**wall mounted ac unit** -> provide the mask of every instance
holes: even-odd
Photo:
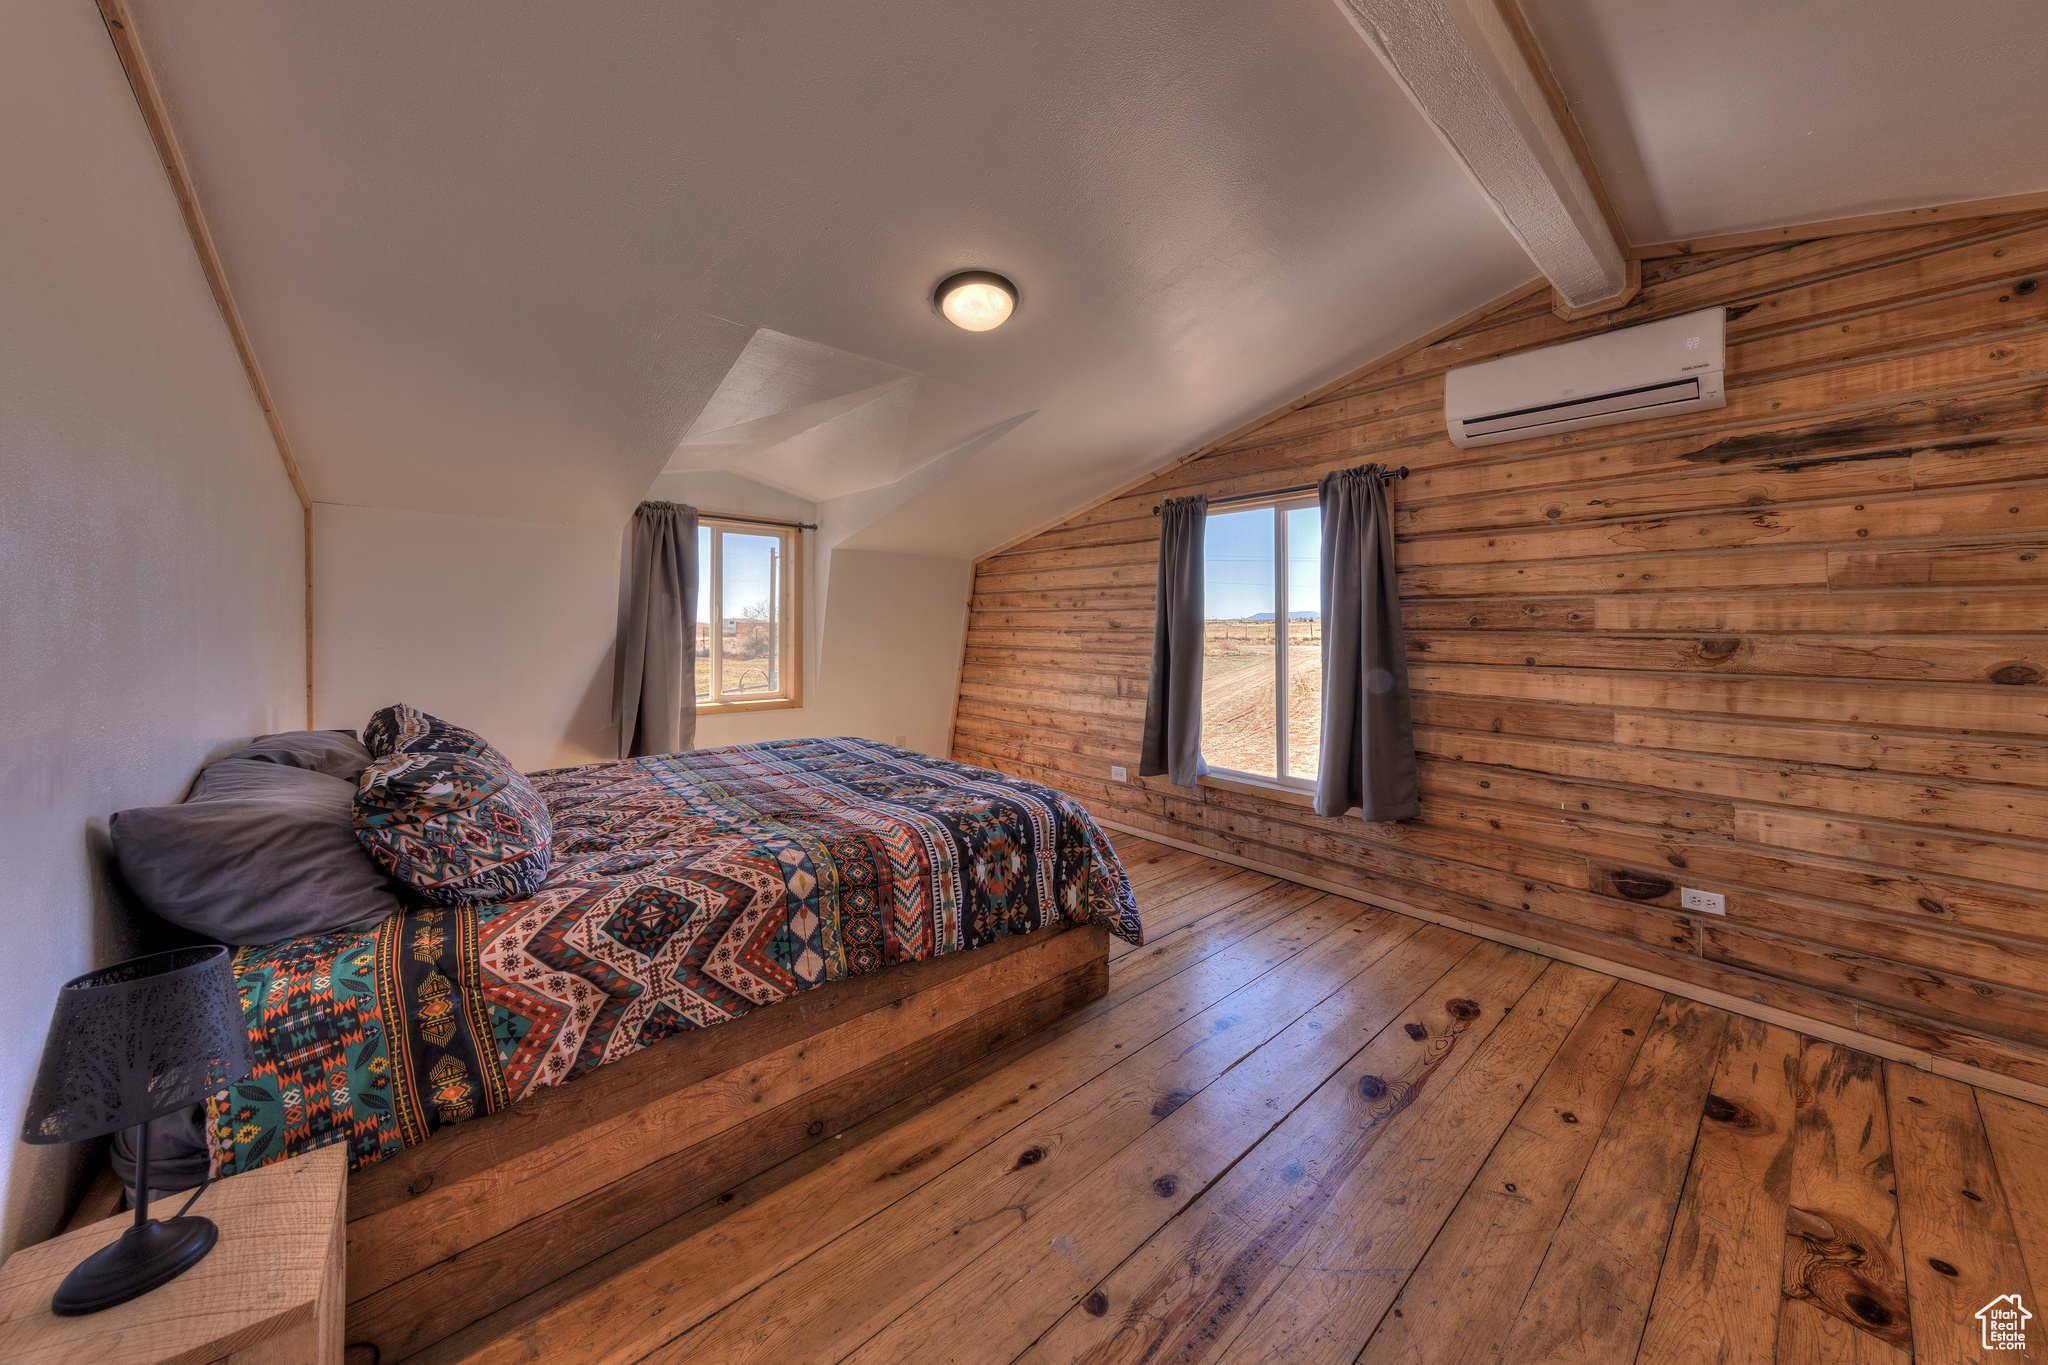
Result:
[[[1446,377],[1446,425],[1453,444],[1470,449],[1539,435],[1724,407],[1725,309],[1717,307],[1449,371]]]

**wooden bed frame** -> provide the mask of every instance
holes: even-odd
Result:
[[[869,1116],[1106,994],[1108,935],[1103,926],[1064,926],[820,987],[713,1029],[676,1035],[565,1086],[545,1089],[507,1110],[443,1130],[429,1142],[351,1176],[347,1195],[347,1342],[374,1345],[385,1363],[400,1360]]]

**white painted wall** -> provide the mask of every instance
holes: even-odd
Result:
[[[970,560],[841,549],[830,555],[829,588],[822,623],[814,613],[807,622],[814,644],[807,655],[805,704],[801,708],[701,716],[697,736],[699,748],[795,737],[850,735],[896,743],[936,756],[946,755],[971,581]]]
[[[698,722],[698,745],[709,747],[784,738],[847,734],[894,743],[901,735],[908,746],[940,757],[947,752],[972,564],[961,558],[855,551],[823,545],[818,532],[804,534],[805,568],[804,704],[801,708],[702,716]],[[666,472],[656,479],[647,497],[685,503],[703,511],[820,522],[821,506],[728,472]]]
[[[819,670],[820,700],[810,726],[790,734],[847,734],[897,743],[937,757],[946,756],[972,577],[969,559],[841,549],[833,550]],[[738,741],[707,739],[700,727],[700,743]]]
[[[400,700],[480,733],[524,771],[585,763],[616,757],[610,698],[622,536],[619,530],[316,503],[313,542],[315,707],[317,726],[360,730],[374,710]]]
[[[609,714],[613,643],[624,567],[622,530],[316,503],[313,541],[316,724],[359,729],[376,708],[400,699],[481,733],[524,770],[594,761],[615,755],[616,731]],[[965,559],[844,550],[820,555],[815,533],[805,534],[804,706],[797,708],[702,717],[697,736],[701,747],[820,735],[853,734],[945,754],[971,575]],[[660,476],[647,495],[719,512],[810,520],[817,506],[727,472]]]
[[[243,374],[106,31],[92,4],[9,4],[0,53],[0,395],[0,813],[0,923],[7,937],[8,984],[0,1009],[0,1254],[51,1234],[67,1214],[89,1144],[26,1147],[16,1140],[57,988],[65,978],[135,953],[140,937],[105,877],[103,821],[113,810],[178,800],[203,761],[257,734],[304,724],[302,516]]]

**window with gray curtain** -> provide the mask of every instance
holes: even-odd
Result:
[[[692,506],[648,500],[637,507],[632,528],[631,572],[616,643],[613,717],[618,726],[618,754],[623,758],[684,751],[694,748],[696,721],[696,617],[698,601],[698,510]]]
[[[801,702],[801,527],[700,512],[698,539],[700,606],[697,640],[697,698],[700,715],[733,709],[794,707]]]
[[[1201,752],[1210,773],[1232,773],[1311,793],[1317,774],[1321,712],[1320,510],[1310,489],[1307,494],[1276,494],[1272,498],[1211,505],[1206,519]]]
[[[1202,717],[1206,495],[1166,500],[1160,509],[1160,540],[1152,664],[1138,774],[1142,776],[1166,775],[1175,785],[1191,785],[1208,770],[1201,753]]]
[[[1396,820],[1417,816],[1419,805],[1408,677],[1396,577],[1390,509],[1381,465],[1371,464],[1326,475],[1318,485],[1321,513],[1321,609],[1323,613],[1323,719],[1315,804],[1318,815],[1337,816],[1357,807],[1368,820]]]

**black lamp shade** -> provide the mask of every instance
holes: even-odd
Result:
[[[55,1143],[86,1139],[137,1125],[187,1107],[251,1071],[250,1049],[228,948],[214,945],[153,954],[83,974],[61,986],[24,1125],[24,1142]]]

